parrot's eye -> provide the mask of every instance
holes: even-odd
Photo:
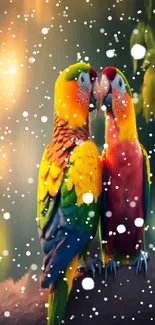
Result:
[[[118,92],[124,93],[126,90],[126,88],[124,80],[118,73],[115,78],[111,83],[112,87],[113,88],[117,89]]]
[[[81,72],[78,78],[78,83],[81,89],[82,88],[89,89],[90,85],[91,85],[90,78],[89,74],[87,73]]]
[[[85,80],[84,76],[82,74],[81,79],[82,84],[84,84]]]
[[[122,79],[119,79],[119,86],[122,87],[122,83],[123,85],[122,80]]]

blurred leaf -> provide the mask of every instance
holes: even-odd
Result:
[[[155,67],[149,67],[146,71],[144,75],[143,85],[142,87],[143,105],[143,114],[145,119],[147,123],[149,122],[150,114],[151,110],[153,113],[155,119]]]
[[[143,61],[142,68],[145,68],[150,65],[155,64],[155,49],[149,49],[146,53],[146,54]]]
[[[152,13],[152,0],[144,0],[144,4],[146,13],[149,21],[150,19],[151,21]]]
[[[143,110],[143,99],[142,94],[141,92],[138,96],[133,98],[133,101],[136,115],[140,114]]]
[[[139,31],[141,35],[141,38],[143,33],[144,33],[145,27],[145,23],[142,21],[138,22],[138,23],[136,27]]]
[[[138,44],[143,45],[145,41],[144,36],[145,29],[145,25],[143,21],[142,21],[138,23],[132,32],[132,33],[130,37],[130,49],[132,48],[134,44]]]
[[[142,21],[137,24],[137,25],[134,29],[130,37],[130,51],[134,45],[137,44],[143,45],[145,42],[144,35],[145,29],[145,25],[143,21]],[[133,72],[135,73],[137,69],[137,60],[133,59]]]
[[[136,59],[132,59],[133,63],[133,72],[135,75],[137,68],[137,60]]]
[[[148,25],[145,30],[144,36],[146,45],[146,48],[149,49],[155,48],[155,36],[152,28]]]

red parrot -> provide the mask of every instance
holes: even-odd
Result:
[[[135,112],[130,87],[127,80],[121,71],[114,67],[108,67],[103,70],[100,85],[101,109],[105,110],[105,141],[104,150],[102,154],[101,160],[104,164],[103,169],[103,186],[102,215],[100,225],[100,235],[102,243],[102,257],[103,261],[106,265],[105,272],[105,277],[107,278],[108,269],[116,274],[116,268],[123,264],[136,265],[136,273],[140,272],[144,264],[145,272],[147,272],[147,265],[148,255],[145,251],[145,231],[144,229],[147,218],[150,193],[150,165],[147,153],[144,147],[139,142],[136,124]]]

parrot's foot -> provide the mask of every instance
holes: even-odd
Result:
[[[95,269],[98,268],[99,272],[100,275],[102,271],[102,262],[100,258],[97,258],[93,260],[89,260],[86,264],[86,270],[87,272],[90,271],[92,272],[93,279],[95,279]]]
[[[118,267],[119,269],[120,265],[120,264],[114,260],[113,255],[110,255],[110,259],[105,268],[105,283],[107,280],[108,274],[108,270],[110,270],[110,272],[114,272],[114,275],[116,279],[116,271]]]
[[[145,276],[147,273],[147,262],[149,258],[149,254],[146,252],[141,250],[138,256],[139,257],[137,257],[133,260],[130,262],[129,261],[129,265],[135,265],[136,267],[136,274],[139,274],[137,273],[141,272],[143,264],[144,266]]]
[[[95,261],[96,265],[98,269],[100,275],[102,273],[103,263],[101,259],[99,258],[98,257]]]

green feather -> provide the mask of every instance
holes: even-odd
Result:
[[[49,220],[50,219],[54,204],[54,200],[50,201],[47,212],[46,212],[42,218],[40,220],[40,228],[43,229]]]
[[[72,65],[66,70],[67,72],[66,76],[66,80],[77,80],[80,73],[80,72],[84,72],[89,73],[90,71],[90,66],[87,64],[83,62],[79,62],[79,63]]]
[[[76,195],[75,191],[71,191],[67,193],[67,196],[63,197],[62,195],[63,205],[64,207],[69,205],[70,203],[75,204],[76,202]],[[66,192],[67,190],[67,185],[66,187]]]
[[[40,229],[43,229],[46,225],[51,217],[54,209],[57,197],[53,197],[53,198],[48,195],[46,199],[43,201],[38,202],[37,220],[37,224]]]
[[[68,298],[68,288],[67,281],[63,281],[64,275],[62,275],[59,280],[58,287],[58,289],[54,292],[51,294],[49,294],[48,305],[49,305],[48,310],[48,325],[61,325],[64,314],[66,302]]]
[[[97,226],[98,222],[98,217],[100,213],[99,211],[100,205],[101,197],[99,197],[97,202],[92,202],[92,203],[88,205],[84,203],[79,206],[76,204],[77,200],[77,196],[76,195],[74,185],[72,189],[73,190],[68,190],[67,186],[67,182],[64,181],[68,176],[69,167],[65,171],[64,177],[61,188],[60,192],[61,196],[60,205],[66,219],[68,219],[69,224],[73,225],[78,224],[78,226],[82,228],[84,232],[85,231],[89,233],[96,233]],[[93,217],[89,217],[89,213],[90,211],[94,211],[95,212],[95,216]]]

